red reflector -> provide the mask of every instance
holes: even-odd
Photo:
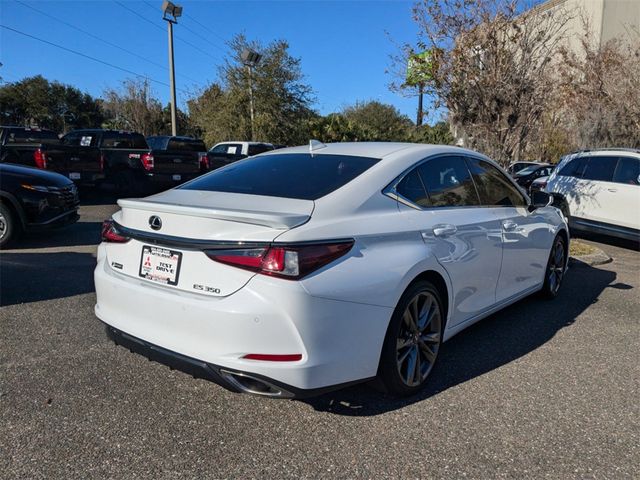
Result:
[[[248,354],[243,357],[245,359],[265,361],[275,361],[279,362],[298,361],[302,359],[302,354]]]

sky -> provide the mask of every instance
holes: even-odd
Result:
[[[183,106],[190,93],[216,80],[218,67],[228,53],[225,42],[240,32],[265,44],[277,39],[284,39],[290,44],[290,54],[301,59],[301,67],[318,100],[314,106],[323,115],[359,101],[376,100],[393,105],[414,120],[417,98],[406,98],[389,90],[388,85],[393,79],[385,72],[391,65],[390,55],[397,53],[399,44],[416,42],[417,28],[411,17],[412,1],[394,0],[368,0],[350,1],[302,0],[224,1],[175,1],[184,7],[184,13],[175,27],[175,57],[178,104]],[[162,21],[161,0],[139,1],[124,0],[62,1],[0,0],[0,24],[152,79],[154,93],[165,104],[169,100],[169,83],[166,22]],[[135,75],[0,27],[0,75],[5,83],[40,74],[49,79],[72,85],[97,97],[108,87],[117,87],[119,82]],[[112,45],[129,50],[132,54],[122,51]]]

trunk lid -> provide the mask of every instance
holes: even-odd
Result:
[[[142,199],[125,199],[117,201],[122,209],[113,216],[114,221],[123,228],[124,235],[132,237],[128,243],[106,243],[108,267],[115,271],[148,283],[162,285],[159,281],[152,280],[146,266],[156,269],[160,261],[169,269],[164,287],[197,294],[221,297],[230,295],[240,289],[253,277],[255,273],[211,260],[203,250],[218,248],[241,248],[254,245],[258,248],[273,241],[284,232],[309,220],[314,207],[314,201],[249,195],[176,189]],[[154,216],[161,220],[153,229],[149,221]]]

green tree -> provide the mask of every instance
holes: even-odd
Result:
[[[108,119],[103,126],[107,128],[121,129],[135,131],[147,136],[164,131],[164,126],[161,102],[154,96],[148,79],[139,78],[125,79],[119,89],[109,88],[103,93],[104,100],[103,107]]]
[[[382,103],[378,101],[370,101],[366,102],[359,102],[354,105],[345,108],[342,114],[349,122],[353,123],[361,133],[359,140],[366,141],[404,141],[408,140],[413,124],[407,116],[401,114],[394,106]]]
[[[51,82],[39,75],[14,82],[0,87],[0,112],[2,124],[27,125],[36,125],[58,131],[64,132],[74,128],[86,128],[99,126],[103,122],[104,118],[100,105],[100,101],[72,86],[62,84],[55,81]]]
[[[267,141],[280,144],[294,144],[305,143],[309,137],[309,124],[315,115],[311,107],[313,100],[312,88],[304,82],[300,59],[291,56],[288,50],[290,45],[285,41],[279,40],[264,46],[256,42],[250,42],[242,35],[238,35],[230,42],[231,56],[220,69],[218,82],[209,86],[196,98],[188,102],[190,115],[195,126],[201,128],[204,133],[205,141],[210,144],[231,139],[246,140],[251,138],[251,126],[249,102],[249,86],[250,82],[248,69],[242,64],[240,56],[245,47],[259,52],[264,56],[259,64],[252,69],[251,80],[253,87],[256,138],[261,141]]]

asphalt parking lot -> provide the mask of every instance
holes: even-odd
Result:
[[[95,300],[92,275],[101,222],[116,209],[111,200],[92,196],[81,208],[81,222],[47,237],[28,237],[20,248],[0,253],[0,471],[3,478],[104,478],[343,477],[508,478],[539,477],[564,478],[640,478],[640,252],[619,246],[599,244],[614,260],[597,268],[574,262],[557,301],[528,298],[468,329],[445,344],[427,390],[417,398],[397,401],[367,386],[358,386],[306,401],[272,400],[230,393],[216,385],[167,368],[110,343],[92,310]]]

